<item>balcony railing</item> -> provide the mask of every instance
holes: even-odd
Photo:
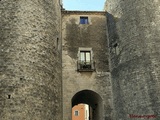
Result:
[[[81,60],[77,61],[77,70],[80,71],[95,71],[95,62],[93,61],[88,62],[84,61],[79,61]]]

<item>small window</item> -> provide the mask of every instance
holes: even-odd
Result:
[[[117,56],[119,53],[119,47],[117,43],[116,42],[113,46],[114,50],[114,52]]]
[[[77,69],[79,71],[94,71],[95,69],[95,62],[93,60],[93,53],[91,48],[79,48],[78,54]]]
[[[88,24],[88,17],[80,17],[80,24]]]
[[[80,61],[82,65],[85,65],[82,67],[85,67],[89,69],[91,66],[91,55],[90,51],[80,51]]]
[[[74,115],[77,116],[79,116],[79,111],[74,111]]]

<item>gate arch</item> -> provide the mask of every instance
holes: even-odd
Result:
[[[97,93],[91,90],[84,90],[77,92],[72,98],[72,107],[81,103],[87,104],[92,107],[93,113],[93,117],[94,119],[92,120],[103,120],[103,109],[104,109],[103,105],[103,101],[100,95]]]

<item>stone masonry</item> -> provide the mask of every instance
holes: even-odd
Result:
[[[97,101],[98,102],[98,106],[100,106],[101,111],[99,111],[100,112],[100,116],[96,115],[94,119],[97,120],[111,120],[112,118],[112,106],[111,83],[110,78],[109,63],[108,59],[109,55],[107,46],[106,21],[106,12],[101,12],[73,11],[62,11],[62,59],[63,87],[63,120],[70,120],[71,118],[71,114],[72,102],[72,98],[78,99],[80,99],[75,101],[77,101],[91,105],[91,101],[96,101],[90,94],[92,94],[86,91],[88,97],[89,96],[90,96],[87,100],[79,100],[82,99],[77,97],[73,97],[79,92],[86,90],[96,92],[101,98],[103,102],[101,107],[100,105],[100,101]],[[92,53],[93,61],[95,61],[95,71],[77,71],[77,63],[79,55],[79,48],[83,49],[81,50],[86,50],[90,48],[92,49]],[[80,21],[80,17],[88,17],[88,24],[81,24]],[[85,98],[85,91],[84,94],[78,93],[81,94],[81,98]],[[98,111],[98,110],[94,113],[98,113]]]
[[[130,119],[128,114],[139,115],[156,115],[156,116],[160,115],[160,33],[159,35],[160,29],[160,1],[156,0],[111,0],[107,0],[106,5],[107,14],[108,20],[108,28],[109,38],[110,56],[111,72],[112,80],[113,96],[114,110],[115,120],[126,120]],[[138,120],[138,117],[133,119]],[[155,118],[159,119],[158,117]]]
[[[62,120],[62,116],[61,112],[62,106],[60,101],[62,100],[61,89],[62,83],[61,76],[61,49],[60,45],[61,35],[60,29],[61,13],[60,3],[59,0],[0,0],[0,119],[3,120]]]
[[[151,120],[158,120],[160,113],[160,33],[160,0],[106,0],[105,11],[71,11],[61,10],[62,5],[60,0],[0,0],[0,120],[71,120],[71,110],[73,106],[81,103],[85,103],[92,107],[93,116],[94,120],[140,120],[136,117],[130,119],[130,115],[141,116],[141,119],[148,120],[147,115],[153,115],[157,117]],[[89,65],[86,61],[80,61],[84,53],[86,58],[89,53],[91,61]]]

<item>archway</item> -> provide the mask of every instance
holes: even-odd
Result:
[[[90,116],[90,120],[103,120],[103,102],[101,97],[100,96],[100,95],[93,91],[89,90],[83,90],[79,92],[78,92],[73,96],[72,101],[72,107],[76,106],[74,105],[83,104],[81,103],[89,105],[90,109],[91,107],[91,112],[93,113],[89,114],[93,116]]]

